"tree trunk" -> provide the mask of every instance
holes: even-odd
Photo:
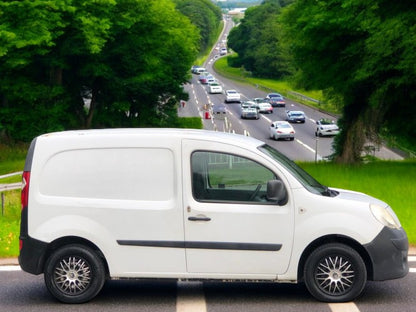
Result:
[[[86,129],[90,129],[92,126],[92,122],[94,115],[97,103],[97,92],[96,88],[93,88],[91,96],[91,100],[90,105],[85,123],[85,127]]]
[[[342,134],[344,137],[340,147],[340,151],[335,159],[336,162],[341,163],[348,164],[357,163],[361,161],[361,153],[366,140],[366,128],[362,118],[358,118],[347,125],[343,130]]]

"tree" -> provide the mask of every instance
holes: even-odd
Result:
[[[219,8],[213,4],[211,0],[174,0],[177,4],[177,9],[183,14],[188,17],[191,21],[198,29],[200,34],[199,49],[200,52],[204,52],[206,49],[211,47],[216,38],[222,17],[222,14]]]
[[[360,161],[361,151],[366,140],[376,138],[382,126],[396,125],[399,117],[413,123],[415,109],[411,104],[415,98],[415,77],[416,61],[414,54],[416,48],[415,33],[416,14],[414,1],[407,0],[399,3],[385,0],[370,1],[360,0],[333,0],[327,1],[297,0],[294,4],[288,7],[282,15],[282,22],[285,32],[285,40],[289,42],[296,66],[300,69],[302,80],[307,87],[322,89],[330,89],[341,96],[344,106],[343,116],[340,120],[342,131],[336,142],[337,161],[349,163]],[[403,116],[404,110],[410,114]]]
[[[178,11],[171,0],[101,0],[99,4],[82,0],[62,1],[35,0],[31,1],[0,1],[0,72],[0,130],[5,137],[26,141],[43,132],[76,128],[174,125],[176,118],[176,101],[184,95],[182,84],[187,81],[189,69],[197,53],[198,34],[195,27]],[[91,101],[88,108],[83,103],[88,97]]]
[[[286,52],[285,46],[280,44],[281,36],[281,27],[278,21],[278,16],[281,10],[281,4],[286,4],[282,1],[276,0],[269,0],[263,2],[260,6],[252,7],[246,10],[244,18],[238,27],[232,29],[228,38],[228,46],[238,53],[238,59],[233,61],[238,65],[242,65],[256,76],[275,78],[281,78],[290,74],[291,70],[289,61],[289,57]]]

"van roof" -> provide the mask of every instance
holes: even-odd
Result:
[[[125,136],[147,136],[170,137],[189,139],[194,139],[215,141],[225,143],[234,144],[254,148],[264,144],[264,142],[254,138],[238,134],[234,134],[207,130],[191,129],[169,128],[115,128],[111,129],[102,129],[80,130],[76,130],[48,133],[39,136],[38,139],[45,140],[48,138],[74,138],[79,136],[86,137]]]

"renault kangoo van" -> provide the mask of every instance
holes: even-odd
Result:
[[[156,279],[283,282],[291,283],[304,282],[310,293],[319,300],[329,302],[349,301],[359,296],[368,280],[380,281],[404,277],[408,271],[408,242],[406,234],[394,212],[386,203],[362,193],[332,188],[322,185],[274,148],[256,139],[239,135],[200,130],[156,129],[115,129],[107,130],[71,131],[41,135],[33,140],[28,152],[23,175],[22,206],[19,261],[23,271],[35,274],[43,274],[48,292],[64,303],[83,303],[95,297],[108,279]]]

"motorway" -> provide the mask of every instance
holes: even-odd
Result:
[[[286,107],[275,107],[272,114],[260,114],[260,120],[242,120],[240,117],[240,104],[236,103],[225,104],[227,108],[227,113],[219,115],[210,114],[210,119],[206,119],[204,107],[207,103],[210,106],[224,103],[225,94],[208,94],[206,86],[199,83],[197,76],[193,75],[191,84],[184,86],[191,97],[185,107],[179,110],[189,110],[188,113],[180,111],[178,114],[200,116],[203,118],[204,129],[245,134],[257,138],[275,147],[291,159],[298,160],[312,161],[316,159],[320,160],[324,157],[332,154],[332,145],[333,137],[328,137],[316,138],[315,135],[316,126],[315,121],[321,118],[329,118],[334,119],[332,116],[319,112],[286,99]],[[304,124],[292,124],[296,132],[294,141],[283,140],[275,141],[269,138],[269,129],[272,122],[278,120],[285,120],[286,110],[303,110],[308,118]],[[243,100],[266,96],[266,92],[250,86],[241,84],[221,78],[216,78],[221,81],[224,89],[235,89],[240,93]]]
[[[228,132],[247,135],[257,138],[276,148],[292,160],[305,161],[312,161],[324,159],[332,154],[333,137],[315,137],[316,121],[322,118],[330,119],[336,121],[336,117],[330,115],[299,103],[286,99],[286,107],[274,107],[273,114],[262,114],[259,120],[254,119],[250,120],[240,118],[240,103],[225,103],[225,94],[209,94],[207,86],[200,83],[197,75],[192,75],[192,81],[184,87],[191,97],[184,107],[179,107],[178,112],[179,116],[200,116],[203,121],[204,129]],[[269,128],[272,122],[279,120],[285,120],[286,116],[286,110],[300,110],[305,112],[306,120],[305,124],[292,124],[296,132],[294,141],[281,140],[277,141],[270,139],[269,134]],[[209,62],[206,67],[222,85],[224,90],[231,89],[237,90],[240,94],[243,101],[259,97],[265,97],[267,92],[253,86],[233,81],[216,75],[212,68],[212,63]],[[381,145],[378,147],[373,155],[382,159],[387,159],[400,160],[404,158]],[[214,114],[210,111],[208,120],[205,112],[206,109],[219,104],[226,104],[227,114]]]
[[[205,108],[224,103],[225,94],[209,94],[207,86],[200,83],[197,75],[193,74],[192,79],[184,88],[191,97],[184,107],[179,107],[178,112],[179,116],[200,116],[203,121],[204,129],[249,135],[259,139],[276,148],[292,160],[305,161],[314,161],[323,159],[333,154],[332,144],[333,137],[315,137],[316,121],[322,118],[327,118],[336,121],[336,117],[290,100],[286,98],[286,107],[275,107],[272,114],[261,114],[260,120],[241,120],[240,115],[240,105],[236,103],[225,104],[227,108],[226,116],[210,114],[210,118],[206,120]],[[226,42],[227,35],[233,26],[230,20],[225,19],[224,29],[216,45],[209,56],[204,66],[222,85],[224,90],[231,89],[237,90],[241,95],[242,100],[247,100],[259,97],[265,97],[267,92],[254,86],[227,79],[216,74],[213,68],[213,63],[220,57],[218,49]],[[286,110],[299,110],[304,111],[307,118],[305,124],[293,124],[296,132],[294,141],[287,141],[283,140],[275,141],[269,138],[269,130],[271,123],[277,120],[286,120]],[[383,146],[377,147],[373,155],[379,158],[399,160],[403,158]],[[368,145],[373,146],[370,142]]]

